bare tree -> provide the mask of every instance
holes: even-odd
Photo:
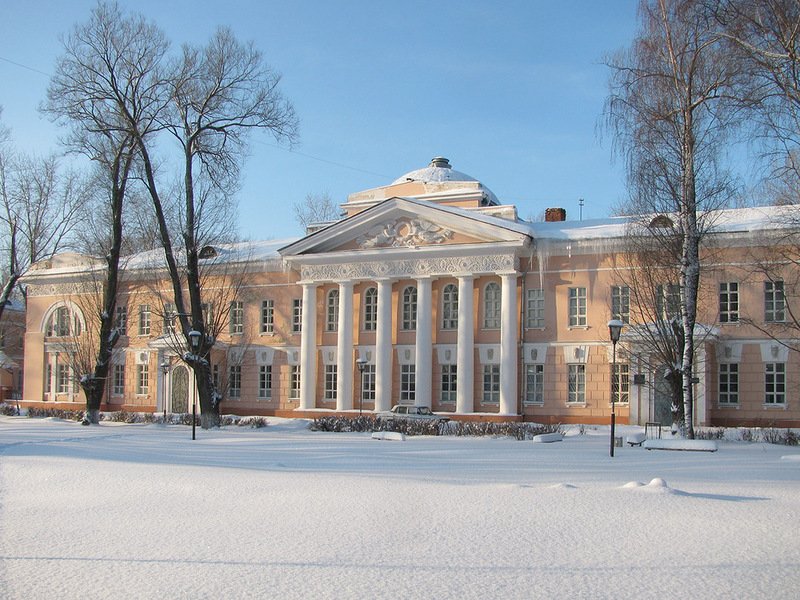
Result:
[[[317,223],[326,223],[340,218],[342,211],[335,203],[327,190],[319,194],[315,194],[311,193],[307,194],[303,202],[294,204],[293,209],[295,213],[295,220],[302,226],[304,233],[310,225]]]
[[[693,371],[698,295],[700,280],[700,246],[703,235],[702,208],[713,208],[729,190],[729,181],[719,168],[719,154],[732,127],[734,110],[731,91],[741,77],[739,65],[724,49],[719,35],[697,0],[642,0],[639,9],[640,22],[638,34],[629,48],[610,57],[606,62],[612,71],[605,115],[617,147],[626,158],[633,212],[673,213],[680,233],[679,276],[684,341],[681,365],[684,393],[684,420],[686,436],[693,438]]]
[[[138,147],[145,132],[152,130],[154,114],[160,107],[158,91],[162,89],[158,68],[169,46],[160,31],[140,17],[125,17],[116,5],[97,4],[87,23],[75,26],[62,40],[64,51],[57,64],[55,74],[51,80],[43,110],[59,122],[71,128],[66,142],[69,149],[86,155],[98,164],[106,203],[97,216],[109,218],[109,235],[98,235],[98,239],[105,247],[105,280],[102,286],[102,306],[94,315],[99,321],[96,359],[92,368],[81,374],[81,384],[86,396],[86,423],[97,423],[114,347],[120,335],[114,321],[119,281],[123,206]]]
[[[199,265],[199,250],[210,241],[209,223],[230,223],[230,219],[212,218],[211,198],[228,198],[238,184],[239,169],[246,151],[246,134],[253,129],[267,130],[279,140],[294,140],[297,123],[291,103],[284,99],[278,88],[280,77],[265,65],[261,54],[252,45],[238,42],[228,29],[222,28],[202,49],[184,45],[182,56],[176,63],[168,82],[168,111],[160,115],[160,122],[179,144],[183,177],[183,227],[180,231],[186,269],[180,271],[163,207],[163,202],[151,155],[152,147],[143,138],[139,144],[147,187],[152,199],[158,221],[180,329],[190,350],[183,355],[184,361],[192,367],[198,392],[204,429],[219,424],[219,404],[221,399],[212,376],[210,354],[216,340],[207,329],[203,316],[204,296]]]

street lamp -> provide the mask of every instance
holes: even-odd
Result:
[[[194,352],[196,352],[199,346],[202,335],[199,331],[193,329],[186,334],[189,338],[190,344]],[[193,397],[192,416],[192,440],[196,440],[196,422],[197,402],[195,397]],[[195,395],[196,397],[196,389],[197,385],[195,380]]]
[[[624,323],[621,320],[615,319],[608,322],[609,333],[612,344],[612,360],[611,383],[611,420],[610,443],[610,456],[614,458],[615,426],[615,395],[617,390],[616,369],[616,345],[619,340]]]
[[[167,401],[166,388],[166,381],[167,375],[169,371],[170,366],[169,362],[165,361],[160,365],[163,373],[162,386],[162,399],[164,418],[164,423],[166,424],[167,409],[166,405]]]
[[[355,361],[360,375],[361,387],[359,397],[359,416],[362,416],[363,400],[363,373],[368,363],[367,359],[359,358]]]

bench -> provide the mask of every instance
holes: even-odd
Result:
[[[718,450],[717,442],[713,440],[697,440],[675,439],[652,439],[644,441],[644,448],[648,450],[696,451],[713,452]]]
[[[377,432],[373,432],[371,438],[376,440],[397,441],[405,441],[406,438],[404,434],[398,432],[382,431]]]
[[[536,443],[546,443],[559,442],[563,440],[563,434],[559,433],[549,433],[543,434],[535,435],[532,441]]]
[[[626,436],[626,442],[631,446],[641,446],[646,441],[647,437],[645,433],[636,433]]]

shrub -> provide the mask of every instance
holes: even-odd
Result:
[[[426,420],[411,420],[375,418],[363,415],[355,418],[339,416],[320,417],[312,421],[308,427],[313,431],[340,432],[360,432],[383,431],[397,432],[408,436],[425,435],[440,436],[444,435],[461,436],[502,436],[513,437],[518,440],[532,439],[534,436],[542,433],[563,432],[561,425],[546,425],[533,423],[507,422],[496,423],[487,421],[473,422]]]
[[[69,420],[82,421],[84,414],[83,410],[74,411],[76,410],[51,409],[49,408],[41,409],[43,408],[29,408],[27,414],[28,417],[46,417],[57,418],[65,420]]]
[[[8,416],[18,416],[19,412],[16,406],[12,404],[4,403],[0,405],[0,414]]]
[[[695,439],[704,440],[721,440],[725,439],[725,435],[726,431],[724,427],[716,427],[714,428],[695,428]]]
[[[250,417],[239,419],[236,424],[240,427],[261,428],[267,427],[267,421],[264,417],[253,416],[255,417]]]

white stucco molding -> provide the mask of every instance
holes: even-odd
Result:
[[[788,362],[789,348],[785,345],[777,341],[768,341],[760,343],[760,347],[763,363],[781,362]]]
[[[436,348],[438,363],[441,365],[457,365],[457,345],[453,344],[448,344],[446,345],[437,345]]]
[[[338,346],[322,346],[318,348],[320,349],[323,365],[336,365],[338,360]]]
[[[403,365],[411,365],[416,363],[416,347],[413,345],[397,345],[395,347],[397,354],[398,364]]]
[[[523,346],[523,362],[527,364],[546,364],[547,353],[549,346],[548,344],[537,344],[525,343]]]
[[[414,278],[425,276],[450,276],[454,273],[466,273],[479,274],[504,272],[509,273],[517,271],[519,266],[519,258],[512,254],[491,254],[493,255],[454,257],[436,257],[401,260],[392,260],[356,263],[306,265],[301,268],[302,280],[319,282],[330,281]]]
[[[475,345],[479,352],[479,356],[480,364],[486,365],[487,364],[492,364],[499,365],[501,362],[501,348],[500,344],[475,344]]]
[[[563,346],[565,364],[586,364],[589,353],[589,345],[585,344],[572,344]]]
[[[254,348],[256,359],[256,363],[258,366],[269,365],[273,364],[274,356],[274,348],[270,347],[256,347]]]
[[[717,363],[737,363],[741,362],[742,358],[743,343],[739,342],[725,341],[727,342],[718,342],[715,347],[716,352]]]

